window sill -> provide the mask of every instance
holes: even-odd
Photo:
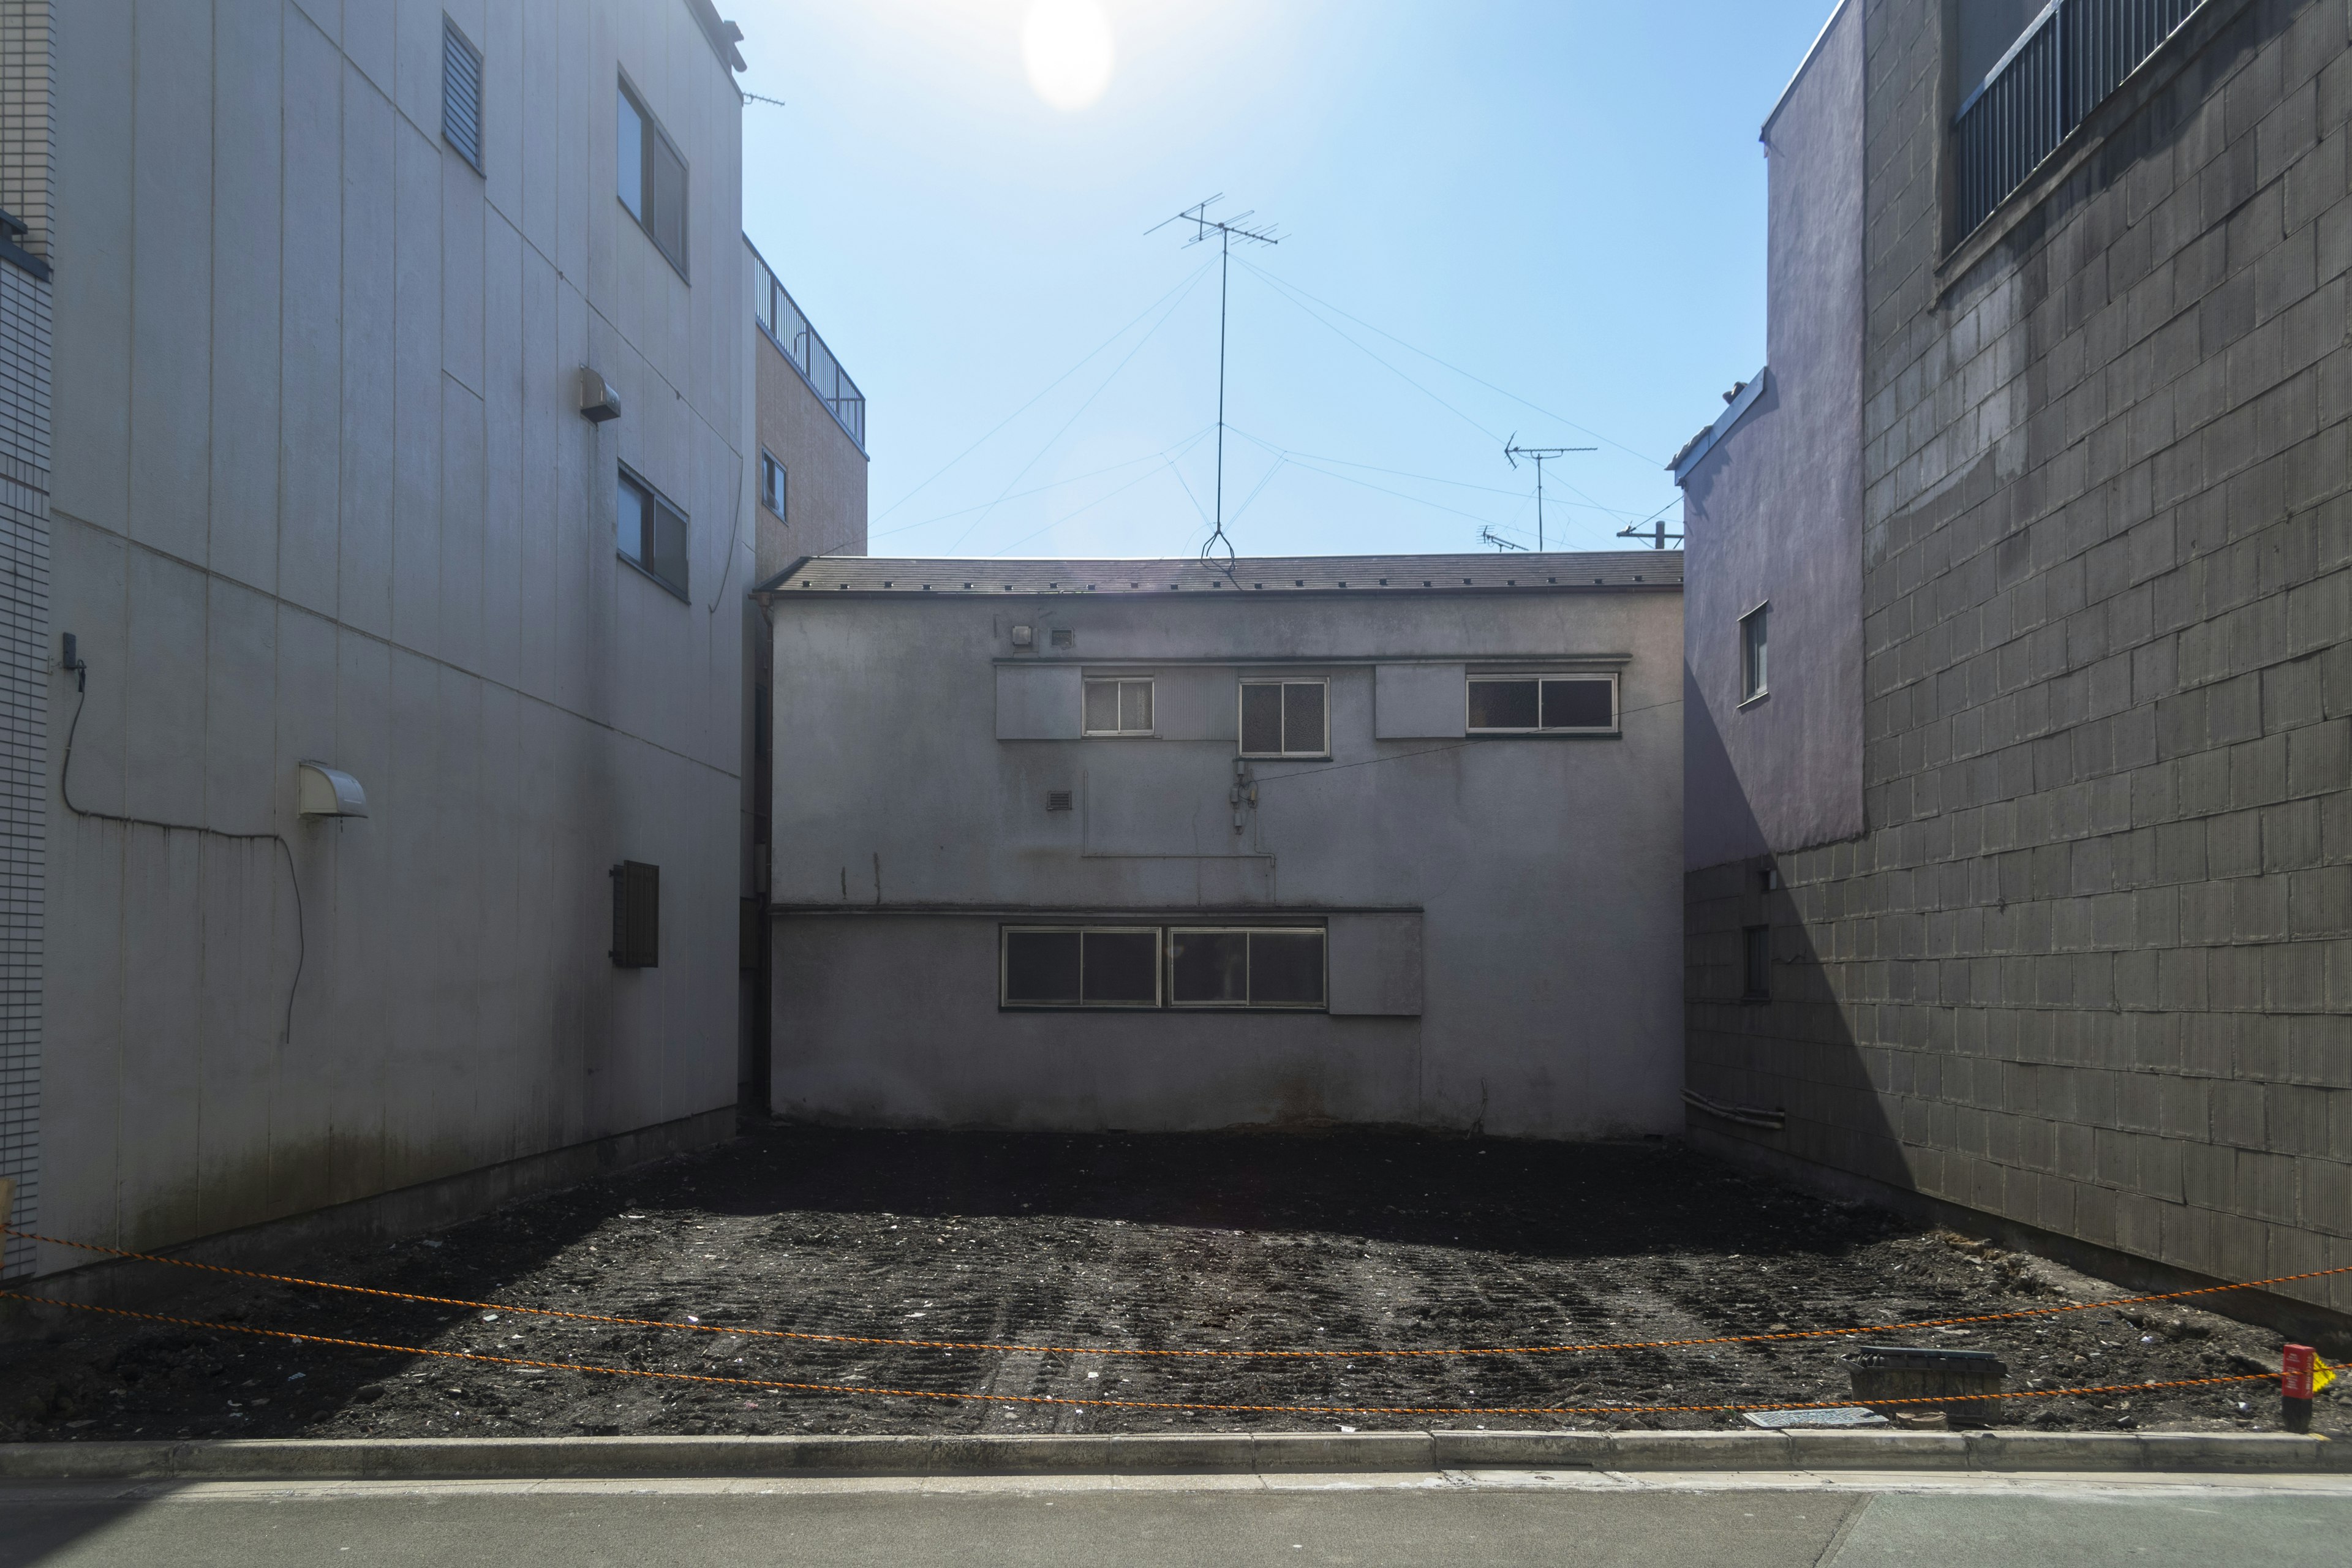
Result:
[[[616,550],[615,558],[644,578],[682,603],[691,604],[690,595],[683,589],[660,577],[625,552]]]
[[[2137,68],[1976,227],[1952,243],[1935,268],[1935,305],[1939,306],[1977,265],[1998,247],[2100,148],[2106,139],[2172,82],[2180,70],[2251,5],[2252,0],[2205,0],[2205,4]],[[1952,126],[1944,126],[1941,157],[1951,157]]]
[[[1549,730],[1517,731],[1472,730],[1465,731],[1465,739],[1472,741],[1513,741],[1534,740],[1563,741],[1582,740],[1622,739],[1622,729],[1606,730]]]
[[[1769,700],[1770,694],[1769,688],[1741,700],[1736,706],[1736,710],[1743,710]]]

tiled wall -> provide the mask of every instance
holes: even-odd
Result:
[[[2352,1263],[2352,395],[2346,268],[2352,260],[2352,64],[2344,0],[2210,0],[2206,19],[2234,18],[1964,278],[1940,279],[1937,0],[1874,0],[1865,10],[1865,834],[1779,858],[1780,890],[1742,865],[1694,873],[1687,887],[1692,1087],[1726,1101],[1785,1107],[1787,1131],[1759,1133],[1695,1116],[1694,1125],[2200,1273],[2249,1279]],[[1773,926],[1773,1000],[1740,1003],[1739,926]],[[2352,1310],[2345,1277],[2284,1289]]]
[[[48,648],[48,528],[50,295],[48,285],[17,266],[0,260],[0,1175],[17,1181],[13,1225],[28,1227],[37,1218],[38,1199],[45,779]],[[51,150],[48,107],[51,75],[47,0],[0,0],[0,205],[31,226],[23,247],[38,256],[47,252]],[[0,1276],[30,1271],[33,1245],[9,1237],[0,1250]]]

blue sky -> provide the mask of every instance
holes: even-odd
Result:
[[[1232,266],[1224,489],[1225,530],[1243,554],[1480,550],[1483,529],[1535,544],[1532,472],[1507,465],[1502,444],[1598,447],[1548,466],[1545,535],[1551,548],[1611,549],[1623,523],[1680,509],[1661,465],[1763,358],[1764,163],[1757,129],[1829,12],[1829,0],[1705,0],[1677,7],[1562,0],[1548,5],[1405,4],[1393,0],[736,0],[751,90],[788,100],[745,110],[745,226],[867,395],[875,554],[1162,555],[1196,552],[1214,513],[1218,293],[1214,250],[1153,224],[1213,194],[1279,226],[1279,247],[1236,247]],[[1088,80],[1085,7],[1108,26],[1110,71]],[[1033,19],[1045,91],[1085,107],[1049,104],[1024,47]]]

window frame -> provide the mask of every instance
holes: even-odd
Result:
[[[1740,672],[1740,708],[1769,698],[1769,600],[1762,601],[1738,618]]]
[[[1088,739],[1140,739],[1157,737],[1158,709],[1156,690],[1156,676],[1105,675],[1101,676],[1081,676],[1081,737]],[[1150,690],[1151,726],[1139,730],[1125,729],[1099,730],[1089,728],[1086,713],[1087,689],[1101,684],[1118,685],[1140,684]]]
[[[1465,738],[1622,738],[1622,679],[1619,671],[1554,668],[1471,669],[1465,672],[1464,701],[1464,731]],[[1610,692],[1611,720],[1607,726],[1546,726],[1542,724],[1542,685],[1547,680],[1607,681]],[[1533,727],[1483,726],[1472,723],[1471,689],[1479,683],[1534,681],[1537,686],[1537,725]]]
[[[484,54],[445,11],[443,17],[443,61],[441,132],[444,142],[478,174],[485,176],[483,79]],[[466,54],[471,67],[473,96],[473,132],[471,151],[451,132],[449,86],[450,47],[453,42]]]
[[[788,468],[763,446],[760,450],[760,503],[781,521],[788,521]],[[769,479],[772,471],[774,477],[773,499],[771,502]]]
[[[1746,925],[1741,928],[1742,944],[1741,952],[1742,979],[1740,1000],[1747,1003],[1759,1003],[1771,1001],[1770,973],[1771,957],[1771,927],[1769,923]]]
[[[1168,1011],[1314,1013],[1329,1012],[1329,940],[1328,925],[1171,925],[1163,928],[1161,942],[1165,973],[1162,987]],[[1299,935],[1310,933],[1320,939],[1321,968],[1318,999],[1313,1003],[1257,1001],[1253,993],[1254,955],[1247,942],[1244,946],[1244,995],[1242,1001],[1180,1001],[1175,994],[1176,940],[1182,934],[1242,934],[1246,938],[1263,934]]]
[[[1330,1012],[1330,942],[1328,922],[1263,923],[1242,925],[1179,925],[1047,921],[1033,922],[1003,922],[998,925],[998,1010],[1003,1012],[1250,1013],[1328,1016]],[[1312,1003],[1242,1001],[1178,1002],[1174,999],[1175,938],[1181,932],[1293,935],[1311,934],[1319,940],[1321,957],[1319,999]],[[1155,939],[1155,1001],[1084,1001],[1084,938],[1090,934],[1132,935],[1148,932]],[[1073,1001],[1015,1001],[1009,996],[1010,942],[1015,934],[1074,934],[1081,937],[1080,999]],[[1245,956],[1244,992],[1248,992],[1248,960]]]
[[[683,603],[690,603],[691,516],[626,462],[616,462],[615,490],[624,484],[639,491],[644,500],[668,511],[678,520],[680,531],[679,561],[679,580],[674,583],[661,574],[656,563],[635,557],[621,547],[617,528],[617,494],[615,500],[616,511],[615,549],[616,557]],[[643,548],[642,528],[639,547]]]
[[[618,95],[636,115],[640,128],[638,183],[641,206],[651,210],[657,202],[654,152],[657,142],[676,162],[679,170],[677,251],[674,255],[661,238],[648,215],[631,208],[620,187],[618,140],[615,144],[615,195],[617,204],[689,286],[691,165],[625,71],[617,72]]]
[[[1236,683],[1236,752],[1242,758],[1265,760],[1328,760],[1331,755],[1332,721],[1329,677],[1241,677]],[[1284,750],[1274,752],[1255,752],[1245,749],[1246,691],[1250,687],[1271,685],[1286,691],[1291,686],[1318,686],[1322,688],[1322,732],[1319,749],[1309,751],[1288,748],[1286,695],[1282,711]]]
[[[1157,925],[1055,922],[999,924],[998,1005],[1000,1011],[1081,1011],[1139,1012],[1165,1010],[1167,995],[1164,929]],[[1009,996],[1009,961],[1011,940],[1015,934],[1075,934],[1080,937],[1079,999],[1068,1001],[1015,1001]],[[1084,939],[1089,934],[1130,935],[1149,933],[1155,942],[1154,994],[1153,1001],[1085,1001]]]

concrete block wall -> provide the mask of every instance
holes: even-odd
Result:
[[[39,1146],[44,885],[48,634],[51,298],[49,283],[21,265],[0,260],[0,1176],[17,1183],[12,1224],[28,1227],[40,1214]],[[53,68],[47,5],[40,0],[0,0],[0,206],[28,226],[19,247],[37,259],[48,254],[52,151],[49,121]],[[11,1237],[0,1244],[0,1278],[27,1273],[33,1266],[33,1244]]]
[[[173,831],[69,814],[50,796],[41,1195],[54,1234],[135,1247],[182,1241],[704,1113],[732,1103],[740,613],[751,562],[738,96],[685,0],[450,0],[445,11],[483,52],[483,171],[444,144],[440,128],[443,4],[266,0],[142,5],[79,0],[57,8],[57,362],[52,629],[77,632],[90,670],[85,707],[66,677],[47,688],[58,725],[79,712],[70,786],[81,808],[215,830]],[[625,71],[690,164],[688,271],[673,269],[615,199],[616,72]],[[690,603],[615,558],[615,468],[625,461],[690,514]],[[662,866],[662,965],[626,973],[610,964],[610,865],[625,858]],[[311,757],[351,770],[369,794],[366,819],[328,823],[295,815],[295,763]],[[574,378],[586,363],[619,386],[625,416],[599,428],[578,416]],[[45,1248],[44,1269],[85,1258]]]
[[[1937,0],[1873,0],[1866,5],[1864,444],[1865,822],[1861,837],[1688,877],[1691,1083],[1725,1101],[1786,1107],[1786,1131],[1760,1132],[1695,1115],[1693,1126],[2199,1273],[2246,1279],[2352,1264],[2352,350],[2347,344],[2352,64],[2344,0],[2209,0],[2210,42],[2162,65],[2165,84],[1962,276],[1942,276],[1941,140],[1948,110]],[[1741,927],[1772,926],[1772,1001],[1739,1001]],[[2281,1287],[2300,1299],[2352,1310],[2347,1277]]]

